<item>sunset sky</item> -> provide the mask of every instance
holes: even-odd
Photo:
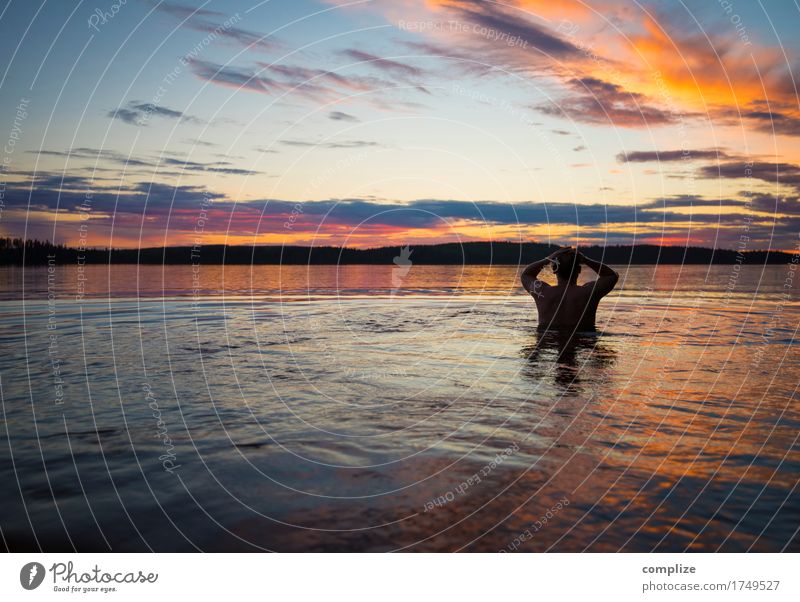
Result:
[[[142,0],[44,3],[14,0],[0,12],[3,37],[0,83],[0,134],[3,144],[0,234],[74,244],[126,247],[203,243],[373,246],[473,240],[535,240],[574,244],[641,243],[794,249],[800,232],[800,136],[798,7],[792,2],[730,0],[693,2],[412,0],[163,2]]]

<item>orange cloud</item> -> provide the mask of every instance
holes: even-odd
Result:
[[[457,56],[473,54],[476,60],[556,78],[566,85],[565,105],[577,109],[566,116],[580,121],[584,115],[592,122],[627,127],[651,127],[674,122],[665,115],[688,118],[705,116],[717,126],[734,126],[767,133],[800,136],[800,120],[795,89],[791,82],[791,56],[787,59],[784,48],[758,44],[750,32],[736,26],[721,9],[717,20],[704,29],[689,20],[690,26],[678,20],[682,17],[618,1],[586,2],[575,0],[519,0],[502,4],[465,0],[429,0],[401,3],[405,11],[428,9],[430,19],[471,22],[492,33],[481,35],[469,28],[420,30],[420,35],[442,42]],[[590,79],[608,85],[576,94],[574,83]],[[599,97],[596,90],[613,90],[613,94]],[[631,116],[641,108],[641,119]],[[519,37],[520,43],[506,43]]]
[[[788,76],[782,49],[747,45],[736,38],[727,38],[699,33],[687,35],[681,32],[667,32],[671,25],[666,21],[657,21],[647,14],[643,19],[644,33],[630,36],[632,60],[638,57],[640,65],[645,69],[658,74],[670,95],[697,108],[706,108],[721,105],[743,107],[759,101],[769,101],[783,104],[793,99],[785,95],[785,80]],[[654,94],[659,94],[657,85],[646,86],[646,82],[644,87]],[[651,77],[654,83],[658,78]]]

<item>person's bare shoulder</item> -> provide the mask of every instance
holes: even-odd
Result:
[[[536,298],[542,297],[551,287],[549,284],[537,278],[528,278],[523,276],[521,280],[524,288],[532,296]]]
[[[586,283],[581,287],[594,297],[604,297],[612,291],[618,282],[618,277],[616,274],[611,276],[600,276],[594,280]]]

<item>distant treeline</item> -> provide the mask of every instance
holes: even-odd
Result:
[[[56,265],[81,264],[279,264],[392,264],[394,259],[401,256],[401,247],[397,246],[363,249],[336,247],[207,245],[199,248],[186,246],[133,249],[95,249],[81,250],[60,245],[54,245],[46,241],[0,238],[0,265],[45,265],[52,259]],[[791,259],[791,254],[778,251],[743,251],[690,247],[643,245],[595,246],[580,247],[587,256],[613,264],[725,264],[742,263],[755,265],[788,263]],[[479,264],[524,264],[540,259],[558,248],[554,245],[538,243],[488,242],[467,242],[411,246],[410,261],[414,264],[444,265]]]

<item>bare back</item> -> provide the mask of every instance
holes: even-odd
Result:
[[[539,329],[570,329],[583,331],[595,329],[596,312],[600,300],[611,291],[616,281],[611,281],[601,277],[594,281],[581,285],[572,283],[566,284],[550,285],[540,280],[535,280],[529,292],[536,302],[539,318]]]

